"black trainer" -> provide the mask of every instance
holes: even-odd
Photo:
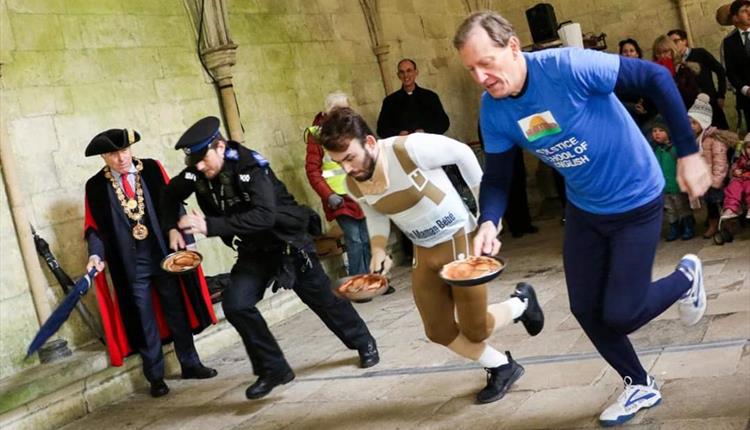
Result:
[[[504,352],[508,359],[509,363],[493,368],[484,368],[487,372],[487,386],[479,392],[476,397],[476,401],[481,404],[491,403],[501,399],[515,382],[524,374],[525,370],[521,365],[514,361],[509,351]]]
[[[521,321],[529,334],[529,335],[534,336],[538,334],[542,331],[544,324],[544,315],[538,301],[534,290],[531,285],[522,282],[517,284],[515,291],[511,296],[518,298],[521,300],[526,300],[527,307],[523,314],[518,318],[514,319],[514,323]]]
[[[288,370],[288,372],[278,375],[267,377],[262,376],[258,378],[256,382],[246,389],[246,397],[249,399],[257,399],[265,396],[271,392],[276,386],[285,384],[291,382],[295,377],[293,370]]]

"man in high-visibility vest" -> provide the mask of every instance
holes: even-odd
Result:
[[[321,198],[327,221],[336,220],[343,232],[347,251],[348,267],[348,274],[353,275],[369,272],[369,263],[371,259],[369,237],[364,214],[358,203],[348,196],[344,185],[346,174],[339,164],[331,160],[327,153],[318,141],[320,125],[326,114],[321,112],[316,115],[312,125],[305,130],[304,137],[307,147],[305,168],[308,179],[312,187]],[[334,92],[327,96],[325,104],[325,113],[338,106],[349,107],[348,96],[342,92]]]

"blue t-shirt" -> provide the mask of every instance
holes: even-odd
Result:
[[[593,214],[610,214],[621,213],[646,204],[660,195],[664,184],[658,165],[646,140],[623,106],[613,93],[619,70],[619,56],[590,50],[565,48],[524,54],[528,70],[527,82],[524,91],[517,97],[493,98],[487,93],[483,94],[480,115],[481,127],[486,153],[502,153],[517,145],[527,149],[564,176],[568,198],[573,205]],[[489,164],[485,170],[494,168]]]

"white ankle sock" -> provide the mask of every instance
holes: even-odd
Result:
[[[520,317],[524,313],[527,308],[527,300],[522,300],[517,297],[513,297],[504,303],[508,303],[511,308],[511,314],[513,319]]]
[[[490,304],[487,309],[487,312],[493,316],[494,320],[494,326],[493,331],[497,330],[510,324],[513,320],[513,313],[512,306],[508,303],[509,301],[503,302]]]
[[[485,349],[477,361],[484,367],[488,368],[492,368],[500,366],[508,363],[507,355],[495,349],[491,345],[486,345]]]
[[[504,327],[513,322],[513,320],[521,316],[527,307],[527,303],[516,297],[510,299],[500,303],[493,303],[488,306],[488,312],[494,317],[495,323],[494,330]]]
[[[454,341],[445,346],[455,353],[461,356],[472,360],[477,361],[484,351],[486,344],[483,342],[473,342],[468,339],[460,332]]]

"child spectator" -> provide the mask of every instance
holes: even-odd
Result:
[[[725,190],[724,209],[721,218],[726,219],[735,218],[742,214],[742,201],[743,197],[748,208],[750,208],[750,132],[748,132],[745,137],[738,151],[738,156],[731,168],[731,178]],[[750,209],[745,217],[750,219]]]
[[[664,198],[664,206],[669,226],[669,231],[665,241],[673,241],[682,235],[683,240],[691,239],[694,235],[694,220],[690,209],[687,195],[681,191],[676,179],[676,163],[677,157],[676,150],[672,145],[669,137],[667,125],[661,116],[657,116],[652,122],[650,128],[650,142],[665,179]]]
[[[711,171],[711,186],[704,197],[707,207],[707,215],[708,227],[703,236],[707,239],[712,238],[718,230],[719,219],[723,196],[722,190],[728,172],[727,147],[736,145],[739,139],[735,133],[710,126],[713,114],[709,96],[701,92],[688,112],[689,118],[697,139],[702,155]]]

